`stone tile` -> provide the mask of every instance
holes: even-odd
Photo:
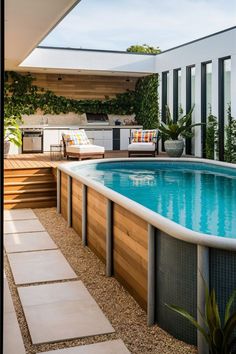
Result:
[[[21,220],[5,221],[4,224],[4,232],[5,234],[12,233],[23,233],[30,232],[45,231],[45,229],[38,219],[35,219],[31,220]]]
[[[3,330],[4,341],[3,346],[3,353],[6,354],[25,354],[25,349],[22,338],[19,326],[15,312],[4,313]]]
[[[37,219],[37,217],[33,211],[32,209],[16,209],[14,210],[4,210],[4,219],[5,221],[20,220]]]
[[[4,314],[3,319],[4,343],[3,354],[25,354],[25,350],[20,330],[16,315],[9,288],[7,280],[4,273]]]
[[[4,276],[4,313],[10,313],[15,312],[15,311],[13,303],[11,296],[11,295],[8,284],[5,273]]]
[[[40,353],[43,354],[130,354],[123,341],[119,339],[120,340],[115,340],[97,343],[88,345],[84,345],[75,347],[56,350]]]
[[[41,282],[59,280],[76,278],[77,277],[75,273],[63,255],[60,250],[48,250],[50,251],[27,252],[16,253],[12,253],[8,254],[8,257],[13,275],[16,285],[24,284],[28,284],[37,282]]]
[[[81,281],[68,282],[24,287],[18,288],[19,294],[31,336],[33,344],[45,343],[69,339],[78,338],[114,332],[113,328],[97,304]]]
[[[35,232],[29,233],[31,232],[27,233],[19,233],[5,234],[4,237],[4,246],[7,253],[22,252],[42,250],[56,249],[58,248],[47,232]]]

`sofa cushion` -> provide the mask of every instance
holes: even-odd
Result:
[[[90,144],[85,144],[87,145],[68,145],[66,149],[67,153],[99,153],[103,154],[105,151],[104,147],[99,146]]]
[[[157,130],[147,130],[139,129],[135,130],[135,129],[131,131],[131,141],[132,143],[147,142],[145,143],[152,142],[156,142],[157,138],[158,132]]]
[[[86,145],[90,144],[89,140],[86,134],[84,129],[79,129],[81,130],[77,130],[73,131],[73,130],[66,134],[63,133],[62,135],[66,144],[69,145]]]
[[[155,143],[149,142],[147,143],[133,143],[128,145],[128,151],[155,151]]]

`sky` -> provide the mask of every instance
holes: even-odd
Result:
[[[130,45],[137,44],[147,44],[165,50],[187,42],[222,30],[236,25],[236,0],[121,0],[81,0],[78,4],[39,45],[78,48],[114,50],[126,50]]]

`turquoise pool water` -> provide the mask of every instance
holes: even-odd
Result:
[[[224,237],[236,238],[236,170],[232,168],[221,167],[203,163],[175,162],[123,161],[125,162],[114,162],[92,163],[88,165],[75,166],[71,168],[74,172],[98,182],[111,189],[175,222],[192,230],[212,235],[216,235]]]

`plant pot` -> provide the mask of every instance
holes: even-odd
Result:
[[[4,158],[8,158],[7,157],[9,153],[10,147],[10,142],[8,141],[4,141]]]
[[[165,150],[168,155],[168,156],[173,157],[181,157],[182,154],[184,149],[184,141],[182,140],[166,140],[164,143]]]

